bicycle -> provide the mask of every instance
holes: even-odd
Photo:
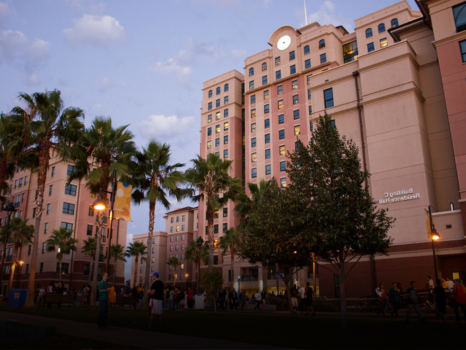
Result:
[[[424,313],[428,314],[431,313],[436,312],[436,307],[435,303],[433,303],[428,300],[426,300],[425,303],[421,304],[420,307],[421,312]]]

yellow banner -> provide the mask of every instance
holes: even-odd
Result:
[[[431,231],[431,224],[430,215],[428,210],[425,210],[426,216],[426,223],[428,238],[430,239],[432,234]]]
[[[117,182],[117,188],[115,196],[114,211],[115,215],[115,219],[122,219],[126,221],[132,221],[131,218],[130,208],[131,204],[131,200],[132,186],[128,184],[120,182]]]

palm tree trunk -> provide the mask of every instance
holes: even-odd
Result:
[[[35,224],[34,235],[31,259],[30,274],[28,284],[27,298],[23,307],[26,308],[31,308],[35,307],[34,298],[35,276],[36,272],[37,254],[39,240],[41,219],[43,211],[44,193],[46,177],[50,154],[49,155],[50,145],[49,140],[43,140],[39,145],[39,156],[38,179],[38,189],[37,187],[38,194],[36,203],[37,209]]]
[[[345,264],[343,256],[343,253],[340,253],[340,289],[341,311],[341,329],[346,329],[347,325],[347,318],[346,297],[346,279]]]
[[[213,223],[214,219],[214,214],[212,209],[208,203],[207,208],[208,232],[209,252],[209,257],[208,272],[210,273],[213,267],[214,259],[214,227]]]
[[[61,282],[62,278],[62,262],[61,264],[62,259],[59,259],[59,282]]]
[[[149,291],[150,267],[152,255],[152,240],[154,228],[155,214],[155,210],[156,204],[154,200],[154,202],[150,201],[149,206],[150,206],[149,217],[149,229],[148,244],[147,260],[145,272],[144,293],[141,305],[141,310],[146,310],[148,306],[149,299],[147,292]]]
[[[91,276],[93,275],[93,271],[94,261],[92,260],[91,259],[90,266],[88,281],[88,285],[92,284],[91,283]],[[95,252],[93,255],[93,260],[95,257]]]
[[[136,287],[137,279],[137,274],[138,260],[138,256],[140,255],[136,255],[135,259],[134,276],[134,283],[133,287]]]
[[[231,267],[232,273],[231,271],[232,277],[232,285],[234,285],[235,279],[235,273],[234,266],[235,268],[234,256],[235,250],[233,246],[230,251],[231,255]],[[238,294],[239,296],[239,293]]]
[[[113,287],[115,287],[116,279],[117,264],[118,260],[115,256],[114,259],[114,264],[113,279]]]
[[[104,213],[100,214],[97,215],[100,215],[98,221],[96,239],[96,248],[94,261],[95,261],[93,270],[93,275],[91,291],[90,302],[90,309],[95,310],[96,308],[96,297],[97,285],[98,271],[100,254],[101,240],[101,225],[102,227],[101,221],[103,214]]]

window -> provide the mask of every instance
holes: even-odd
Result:
[[[326,47],[325,46],[325,40],[323,39],[322,38],[319,42],[319,49]]]
[[[170,242],[173,242],[173,237],[175,236],[170,236]],[[171,231],[172,233],[172,230]]]
[[[53,195],[52,194],[53,189],[53,185],[50,185],[49,188],[49,196]]]
[[[279,139],[284,139],[285,137],[285,130],[283,129],[281,130],[279,130]]]
[[[174,217],[171,217],[171,223],[174,223]]]
[[[284,122],[284,114],[282,114],[278,116],[278,122],[279,124],[283,124]]]
[[[228,144],[228,135],[225,135],[224,138],[224,144]]]
[[[179,245],[175,245],[175,251],[178,251],[179,249]]]
[[[300,116],[299,109],[293,111],[293,115],[295,120],[300,118]]]
[[[68,184],[66,185],[65,186],[65,194],[67,194],[71,195],[76,196],[76,192],[77,186],[69,184]]]
[[[223,223],[222,228],[222,232],[225,233],[226,233],[226,232],[228,228],[228,224],[227,223]]]
[[[368,28],[365,33],[366,33],[366,38],[369,38],[373,36],[372,29],[370,28]]]
[[[253,76],[254,74],[254,68],[250,68],[249,71],[249,76]]]
[[[26,186],[27,185],[28,177],[29,176],[25,176],[24,181],[24,185]]]
[[[24,192],[21,196],[21,202],[24,202],[25,197],[25,193]]]
[[[265,62],[263,63],[262,64],[262,71],[268,70],[267,69],[267,63]]]
[[[209,98],[212,97],[212,90],[209,90],[208,95]]]
[[[42,273],[43,271],[43,263],[40,263],[39,273]]]
[[[308,108],[309,111],[309,115],[312,115],[312,108],[311,104]]]
[[[46,243],[44,242],[42,246],[42,254],[44,254],[46,250]]]
[[[252,123],[251,126],[251,133],[257,132],[256,131],[256,123]]]
[[[264,112],[265,114],[269,113],[269,104],[265,104],[267,105],[264,105]]]
[[[256,145],[256,138],[252,138],[251,141],[251,147],[255,147]]]
[[[216,107],[220,107],[220,99],[217,99],[216,102]]]
[[[312,91],[308,90],[308,100],[311,100],[311,92]]]
[[[256,118],[256,109],[252,109],[251,112],[251,118]]]
[[[281,163],[280,161],[280,171],[285,171],[286,169],[286,161],[282,161]]]
[[[68,231],[72,231],[73,229],[73,224],[71,223],[61,222],[61,227],[65,228]]]
[[[265,166],[265,171],[266,175],[270,175],[271,173],[271,166],[270,164]]]
[[[224,118],[228,117],[229,113],[228,109],[224,109]]]
[[[265,137],[265,142],[266,144],[270,143],[270,134],[266,134]]]
[[[313,131],[313,123],[314,122],[310,121],[310,131]]]
[[[312,136],[311,140],[311,144],[314,145],[314,139]]]
[[[296,65],[291,65],[290,68],[290,74],[295,74],[296,72]]]
[[[256,162],[257,160],[257,155],[255,152],[251,154],[251,162]]]
[[[173,245],[170,245],[170,251],[173,251]]]
[[[326,53],[322,54],[320,56],[320,62],[321,64],[326,62],[327,61],[326,57]]]
[[[224,158],[228,158],[228,149],[225,149],[223,152],[223,156]]]
[[[294,90],[298,88],[298,80],[293,80],[292,83],[292,90]]]
[[[462,40],[464,41],[459,42],[461,55],[462,55],[462,62],[465,63],[466,61],[466,40]]]
[[[333,90],[331,87],[330,89],[324,90],[324,94],[325,108],[329,108],[334,106],[333,95]]]
[[[216,134],[220,133],[220,125],[217,125],[215,126]]]
[[[210,139],[208,142],[207,140],[207,149],[211,149],[212,147]]]
[[[217,224],[215,225],[214,226],[214,234],[218,234],[218,224]]]
[[[264,122],[264,128],[266,129],[270,127],[270,119],[265,119]]]
[[[311,68],[311,61],[310,59],[306,59],[305,62],[305,69]]]
[[[289,60],[294,60],[295,58],[295,51],[293,50],[294,51],[290,51],[289,54]]]
[[[267,84],[267,76],[263,76],[262,79],[262,83],[263,85]]]
[[[229,100],[228,96],[225,96],[224,99],[224,104],[228,104]]]
[[[334,294],[335,298],[340,298],[340,277],[338,275],[334,275]]]
[[[398,26],[399,24],[398,25],[398,20],[399,19],[395,18],[391,20],[391,27],[393,28]],[[463,4],[462,6],[464,7],[465,5]],[[455,21],[456,23],[456,18]],[[453,9],[454,11],[454,8]]]
[[[282,145],[280,146],[279,147],[279,152],[280,156],[282,156],[286,155],[286,152],[285,147],[286,146]]]
[[[208,115],[208,123],[211,123],[212,121],[212,115]]]
[[[221,90],[220,87],[217,87],[216,90],[216,95],[220,94]]]
[[[229,84],[228,83],[224,85],[224,92],[225,92],[229,91]]]
[[[265,90],[264,93],[264,100],[267,99],[269,99],[269,90]]]
[[[276,77],[277,81],[279,79],[281,79],[281,71],[279,70],[277,71],[276,72]]]
[[[17,186],[22,187],[23,182],[23,178],[20,178],[19,181],[19,185]]]
[[[306,45],[304,48],[304,53],[305,55],[310,53],[310,49],[309,45]]]
[[[385,27],[384,23],[382,23],[378,25],[378,32],[381,33],[385,32]]]
[[[255,168],[252,169],[252,175],[251,173],[252,178],[256,178],[257,176],[257,169]]]
[[[265,159],[270,159],[271,157],[271,153],[270,149],[266,149],[265,152]]]
[[[212,102],[209,102],[208,105],[208,110],[212,110]]]
[[[48,230],[48,223],[45,223],[44,226],[44,234],[47,234]]]
[[[295,127],[294,125],[294,133],[296,136],[300,135],[300,125],[296,125]]]
[[[284,107],[283,98],[282,100],[278,100],[278,109],[283,109]]]
[[[26,264],[26,269],[25,274],[28,274],[29,272],[29,264]]]
[[[47,204],[46,214],[48,215],[50,212],[50,204]]]
[[[73,173],[77,171],[76,167],[71,165],[68,165],[67,171],[67,175],[71,175]]]
[[[368,44],[367,45],[368,52],[370,52],[374,51],[375,47],[374,48],[374,43],[372,42]]]
[[[16,189],[17,188],[18,180],[15,180],[15,183],[14,188]]]
[[[212,134],[212,129],[210,126],[207,130],[207,136],[211,136]]]
[[[280,186],[281,188],[285,188],[286,186],[286,178],[281,178],[280,181]]]
[[[334,129],[336,127],[335,120],[332,119],[331,121],[331,125]]]
[[[51,177],[54,177],[55,169],[55,167],[52,167],[51,172]]]
[[[279,56],[275,58],[275,65],[278,66],[280,65],[280,56]]]
[[[255,104],[256,102],[256,95],[251,95],[250,100],[251,100],[251,104]]]
[[[214,255],[214,260],[213,265],[218,265],[218,256],[216,255]]]
[[[254,89],[254,80],[251,80],[249,83],[249,87],[250,91],[252,89]]]
[[[223,217],[228,217],[228,208],[223,208]]]
[[[382,48],[387,46],[388,45],[387,38],[383,38],[381,39],[380,40],[380,47]]]
[[[284,86],[280,85],[278,86],[277,87],[277,95],[281,95],[283,92],[283,87]]]
[[[185,225],[182,225],[181,230],[181,231],[185,231]]]
[[[293,95],[293,104],[298,104],[299,102],[299,96],[297,95]]]
[[[185,235],[183,233],[181,236],[181,240],[184,240],[185,239]],[[154,243],[155,243],[155,242],[154,241]]]
[[[86,231],[87,236],[92,236],[93,229],[93,225],[89,225],[88,223],[87,228],[87,233]]]

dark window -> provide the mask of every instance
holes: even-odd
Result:
[[[224,98],[224,104],[228,104],[229,100],[229,98],[230,97],[226,96]]]
[[[252,104],[256,103],[256,95],[251,95],[250,101],[251,99],[251,104]]]
[[[225,149],[223,152],[223,154],[224,158],[228,158],[228,149]]]
[[[227,92],[229,89],[229,84],[225,84],[224,87],[224,92]]]
[[[326,58],[326,53],[322,54],[320,56],[320,62],[321,64],[326,62],[327,61]]]
[[[28,256],[32,255],[31,254],[31,251],[32,247],[30,244],[28,247]]]
[[[209,98],[212,97],[212,90],[209,90],[208,95]]]
[[[466,40],[459,42],[461,54],[462,56],[462,62],[465,63],[466,61]]]
[[[262,78],[262,82],[263,86],[265,84],[267,84],[267,76],[263,76]]]
[[[271,165],[266,165],[265,170],[266,175],[270,175],[271,173]]]
[[[367,43],[368,52],[370,52],[374,51],[375,47],[374,48],[374,43],[369,43],[368,45]]]
[[[291,65],[290,68],[290,74],[295,74],[296,72],[296,65]]]
[[[299,110],[300,109],[296,110],[293,111],[294,119],[299,119],[300,117]]]
[[[74,213],[75,205],[70,203],[63,203],[63,213],[67,214],[71,214],[73,215]]]
[[[299,143],[297,140],[295,143],[295,151],[298,151],[299,149]]]
[[[253,80],[249,82],[249,89],[254,89],[254,81]]]
[[[281,163],[280,161],[280,171],[285,171],[286,169],[286,161],[282,161]]]
[[[399,19],[395,18],[391,20],[391,27],[393,28],[398,26],[399,24],[398,25],[398,20]]]
[[[66,185],[65,186],[65,194],[67,194],[71,195],[76,196],[76,194],[77,186],[69,184],[68,184]]]
[[[294,60],[295,58],[295,51],[290,51],[289,54],[289,60]]]
[[[277,71],[276,72],[276,77],[277,81],[279,79],[281,79],[281,71],[279,70]]]
[[[373,35],[371,27],[370,29],[369,27],[366,31],[366,38],[372,37]]]
[[[90,272],[90,266],[89,264],[85,264],[84,267],[83,271],[83,275],[88,276]]]
[[[93,229],[93,225],[89,225],[88,223],[87,228],[87,236],[92,236]]]
[[[251,147],[255,147],[256,145],[256,138],[252,138],[251,141]]]
[[[311,105],[308,107],[309,111],[309,115],[312,115],[312,106]]]
[[[94,216],[94,209],[93,208],[89,206],[88,215],[89,216]]]
[[[378,25],[378,32],[380,33],[385,32],[385,27],[384,23],[382,23]]]
[[[267,105],[264,105],[264,111],[265,115],[267,113],[269,113],[269,104],[265,104]]]
[[[313,123],[311,120],[310,125],[310,131],[313,131]]]
[[[340,277],[338,275],[334,275],[334,297],[336,298],[340,298]]]
[[[61,227],[65,228],[68,231],[72,231],[73,229],[73,224],[71,223],[61,222]]]
[[[275,58],[275,64],[276,66],[280,65],[280,57],[279,56]]]
[[[304,54],[309,54],[310,53],[310,49],[309,45],[306,45],[304,48]]]
[[[278,86],[277,87],[277,95],[281,95],[283,92],[283,87],[284,86],[280,85]]]
[[[32,218],[35,218],[36,214],[36,208],[33,208]]]
[[[224,117],[228,117],[229,113],[228,114],[228,109],[225,109],[224,112]]]
[[[270,127],[270,119],[265,119],[264,122],[264,127],[265,129]]]
[[[265,159],[270,159],[271,155],[270,149],[266,149],[265,152]]]
[[[207,130],[207,135],[210,136],[212,135],[212,129],[210,126]]]
[[[331,87],[330,89],[324,90],[324,94],[325,108],[329,108],[334,106],[333,95],[333,90]]]
[[[209,102],[208,105],[208,110],[212,110],[212,102]]]
[[[39,273],[42,273],[43,271],[43,263],[40,263]]]
[[[263,63],[262,64],[262,71],[268,70],[267,69],[267,63],[265,62]]]
[[[299,96],[297,95],[293,95],[293,104],[298,104],[299,102]]]
[[[216,95],[220,94],[221,90],[220,87],[217,87],[216,90]]]
[[[355,60],[356,58],[357,60],[358,54],[357,41],[353,41],[349,43],[344,45],[343,46],[343,53],[344,63],[350,62]]]
[[[218,265],[218,256],[216,255],[214,255],[214,260],[213,265]]]
[[[220,145],[220,140],[221,139],[217,138],[215,140],[215,147],[221,146]]]
[[[308,90],[308,100],[312,99],[311,98],[311,92],[312,91]]]
[[[252,178],[256,178],[257,176],[257,170],[258,169],[254,168],[253,167],[252,172],[251,174]]]
[[[331,121],[331,125],[334,129],[336,127],[335,120],[332,119]]]
[[[466,29],[466,3],[464,3],[453,7],[453,13],[457,32],[460,32]]]
[[[255,75],[254,74],[254,68],[250,68],[249,71],[249,76]]]
[[[325,40],[323,39],[322,38],[319,42],[319,49],[326,47],[325,46]]]
[[[218,224],[215,224],[214,227],[214,234],[218,234]]]
[[[305,60],[305,69],[311,68],[311,61],[312,60],[309,59]]]
[[[228,144],[228,135],[225,135],[224,138],[224,144]]]
[[[69,175],[75,172],[76,172],[76,167],[71,165],[68,165],[67,171],[67,175]],[[54,168],[51,170],[54,171]]]
[[[283,124],[284,122],[284,114],[282,114],[278,116],[278,122],[279,124]]]
[[[270,134],[266,134],[265,137],[265,142],[266,144],[270,143]]]
[[[281,130],[279,130],[279,139],[284,139],[285,137],[285,130],[283,129]]]
[[[217,99],[216,102],[216,107],[220,107],[220,99]]]
[[[227,229],[228,229],[228,225],[227,223],[223,223],[222,226],[222,233],[226,233]]]

